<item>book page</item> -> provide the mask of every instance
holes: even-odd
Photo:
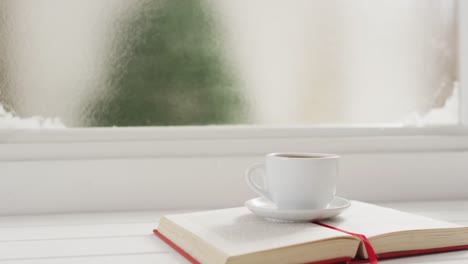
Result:
[[[351,232],[365,235],[369,238],[387,233],[410,230],[416,230],[461,227],[460,225],[454,224],[448,222],[440,221],[413,214],[403,212],[392,209],[379,206],[356,201],[352,201],[350,207],[340,215],[336,217],[322,222],[329,225]]]
[[[351,236],[338,231],[326,228],[310,223],[293,223],[271,222],[264,219],[253,214],[245,207],[234,208],[185,214],[165,216],[167,219],[175,223],[188,230],[219,249],[231,256],[244,254],[305,243],[339,237],[346,237],[351,238]]]

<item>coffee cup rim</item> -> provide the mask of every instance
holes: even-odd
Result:
[[[270,157],[271,157],[283,159],[302,159],[300,160],[307,159],[313,160],[328,159],[336,159],[340,157],[340,156],[336,154],[324,153],[319,153],[299,152],[273,152],[275,153],[270,153],[265,156]]]

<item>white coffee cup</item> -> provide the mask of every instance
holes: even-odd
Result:
[[[248,185],[256,192],[272,201],[280,209],[292,209],[297,210],[320,209],[327,208],[335,195],[338,172],[338,164],[339,156],[334,154],[312,153],[270,153],[265,156],[265,163],[253,165],[246,170],[245,177]],[[261,171],[263,176],[263,186],[259,185],[253,178],[257,171]]]

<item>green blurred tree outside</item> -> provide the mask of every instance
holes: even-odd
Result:
[[[101,95],[92,98],[92,102],[88,109],[90,126],[157,126],[180,125],[225,124],[241,123],[243,118],[243,105],[237,83],[224,58],[214,19],[201,0],[151,0],[142,5],[135,15],[127,18],[116,41],[117,50],[121,53],[112,68],[109,77],[110,88]]]

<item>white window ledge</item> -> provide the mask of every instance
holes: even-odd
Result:
[[[254,195],[243,182],[243,170],[252,163],[261,161],[263,155],[269,152],[289,151],[302,152],[329,152],[341,155],[338,194],[347,198],[368,201],[384,201],[454,199],[468,198],[468,135],[465,129],[453,127],[411,128],[367,128],[361,127],[347,128],[319,127],[286,128],[259,127],[255,128],[241,127],[181,128],[74,129],[66,130],[22,131],[5,131],[1,132],[0,157],[0,214],[49,213],[97,211],[205,208],[238,206]]]

